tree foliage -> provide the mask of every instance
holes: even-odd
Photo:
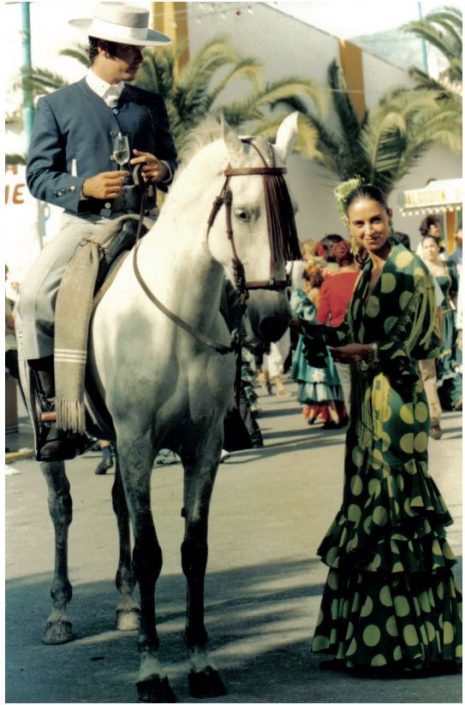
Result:
[[[306,113],[305,120],[318,136],[316,144],[311,146],[308,155],[343,180],[359,176],[366,182],[375,184],[388,194],[400,179],[408,173],[421,156],[436,142],[442,142],[458,153],[461,147],[461,118],[453,108],[447,109],[446,104],[438,100],[437,92],[425,89],[394,88],[389,91],[359,121],[352,105],[342,70],[334,60],[328,70],[328,87],[331,97],[335,124],[332,128],[310,111]]]
[[[449,84],[456,84],[461,87],[462,79],[462,13],[459,8],[445,7],[443,9],[432,12],[423,18],[407,24],[402,27],[402,31],[413,33],[437,49],[448,62],[443,76]],[[428,75],[418,69],[413,69],[413,75],[418,78],[423,77],[430,78]]]

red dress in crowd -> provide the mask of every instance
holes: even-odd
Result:
[[[358,271],[347,271],[327,276],[324,281],[320,289],[320,297],[316,317],[318,323],[335,327],[339,326],[343,322],[354,287],[356,281],[359,275]]]

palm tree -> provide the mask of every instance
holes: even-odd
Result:
[[[425,72],[416,67],[410,68],[410,75],[423,87],[429,87],[439,91],[445,90],[461,95],[462,73],[462,13],[459,8],[449,7],[432,12],[420,20],[408,23],[402,27],[402,31],[414,33],[422,39],[436,48],[447,61],[448,65],[439,80],[435,80]]]
[[[409,172],[416,162],[434,142],[442,142],[459,154],[461,146],[461,120],[456,110],[446,108],[438,100],[437,92],[429,90],[395,88],[386,93],[374,107],[368,111],[360,122],[352,106],[343,73],[337,62],[333,61],[328,68],[328,84],[337,125],[332,129],[316,115],[306,109],[301,125],[301,132],[310,131],[308,141],[310,148],[308,155],[343,181],[358,175],[365,181],[378,186],[388,195],[400,179]],[[318,135],[316,145],[312,144],[315,131]]]
[[[224,114],[226,121],[234,127],[246,127],[251,132],[260,131],[260,122],[267,121],[269,113],[278,103],[292,107],[295,95],[300,96],[302,105],[314,104],[316,114],[320,113],[324,92],[314,81],[296,77],[290,77],[264,84],[262,80],[262,67],[256,59],[240,57],[224,37],[209,41],[189,63],[182,68],[178,76],[175,68],[177,55],[182,53],[182,45],[177,49],[146,50],[143,63],[137,76],[136,85],[161,94],[165,101],[170,121],[170,127],[178,149],[182,149],[189,132],[198,125],[210,113]],[[34,68],[27,77],[34,99],[66,85],[64,77],[44,69]],[[227,88],[232,84],[244,80],[251,88],[242,100],[229,103],[225,96]],[[81,45],[60,52],[87,65],[88,61],[86,48]]]

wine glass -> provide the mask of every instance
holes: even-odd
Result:
[[[113,136],[113,145],[112,158],[118,165],[118,169],[120,169],[129,161],[130,155],[129,143],[128,136],[119,132]]]

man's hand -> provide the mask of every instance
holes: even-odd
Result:
[[[85,178],[82,187],[82,196],[100,199],[115,199],[119,194],[128,175],[129,177],[129,171],[119,171],[101,172],[92,177]]]
[[[157,183],[165,180],[169,176],[169,171],[166,165],[150,153],[144,152],[133,148],[133,154],[136,156],[130,160],[130,164],[134,166],[138,164],[142,164],[141,172],[142,178],[146,183]]]

